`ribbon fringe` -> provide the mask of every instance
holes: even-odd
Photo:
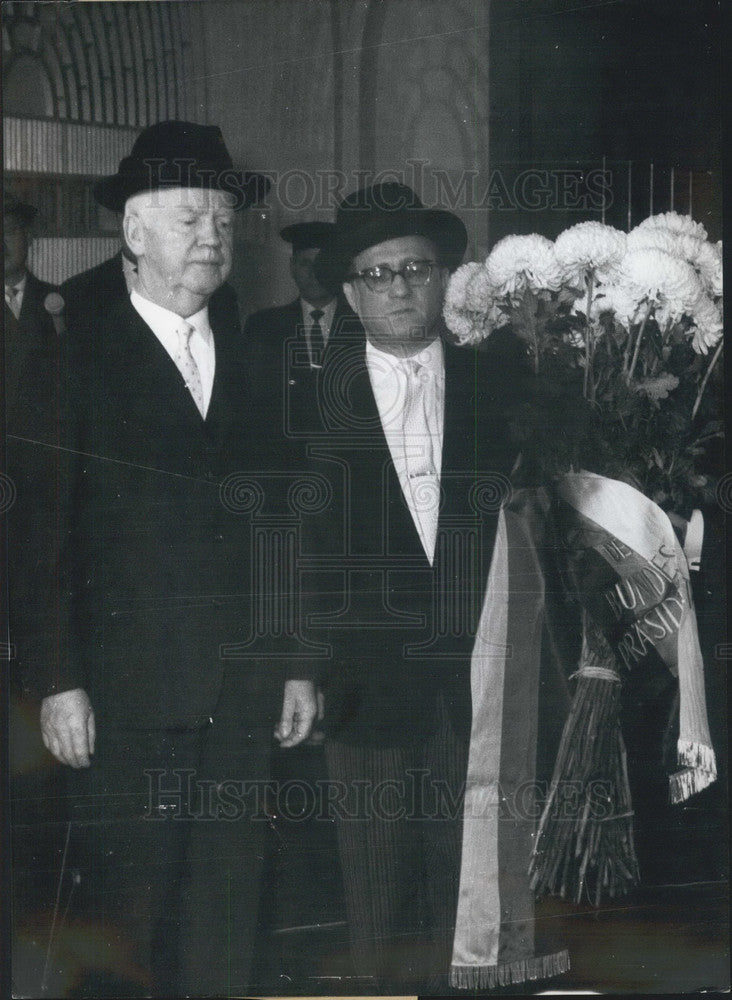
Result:
[[[677,744],[677,762],[679,766],[702,770],[716,777],[716,760],[714,750],[708,745],[695,741],[680,739]]]
[[[690,769],[672,774],[669,779],[669,797],[671,804],[677,804],[685,801],[710,785],[716,780],[716,776],[700,770]]]
[[[459,989],[491,989],[559,975],[570,970],[570,960],[568,951],[563,950],[549,955],[531,957],[526,959],[490,966],[451,966],[450,975],[450,986]]]
[[[717,776],[715,755],[713,749],[708,745],[694,741],[684,740],[679,740],[677,746],[677,763],[683,769],[669,776],[669,799],[672,804],[677,804],[686,800],[709,786],[715,781]]]

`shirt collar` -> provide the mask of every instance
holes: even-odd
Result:
[[[133,289],[130,296],[131,303],[146,323],[156,332],[177,333],[182,321],[189,323],[201,336],[206,343],[210,344],[212,340],[212,334],[209,321],[207,304],[195,314],[184,318],[177,314],[140,295],[138,291]]]
[[[17,295],[24,293],[27,281],[27,270],[20,280],[12,284],[5,284],[5,290],[9,293],[13,292]]]
[[[315,309],[320,309],[323,314],[320,320],[321,327],[328,328],[331,324],[334,314],[336,306],[336,298],[332,299],[326,306],[316,306],[308,302],[301,296],[300,301],[304,324],[307,326],[312,325],[312,321],[311,312]]]
[[[385,351],[374,345],[367,338],[366,343],[366,358],[370,369],[387,377],[393,369],[402,372],[406,372],[405,359]],[[437,338],[411,358],[416,361],[435,376],[440,376],[444,370],[444,354],[441,338]]]

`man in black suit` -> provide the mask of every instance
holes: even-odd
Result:
[[[31,238],[31,228],[37,214],[35,207],[22,202],[10,192],[4,191],[3,232],[5,303],[4,310],[6,411],[11,424],[19,399],[22,372],[29,363],[32,355],[57,336],[53,316],[46,307],[47,296],[58,291],[56,287],[38,278],[26,267]],[[48,304],[55,307],[53,300]]]
[[[250,357],[254,392],[266,418],[284,429],[286,437],[293,443],[301,440],[319,425],[316,407],[318,378],[328,352],[344,327],[352,327],[356,320],[339,287],[327,287],[318,280],[314,269],[319,253],[327,246],[335,228],[332,223],[314,221],[290,225],[281,230],[281,238],[292,245],[290,272],[299,292],[298,298],[287,304],[255,312],[245,321],[244,336]]]
[[[107,974],[86,983],[90,995],[205,995],[246,991],[249,985],[265,821],[261,798],[273,725],[283,746],[294,745],[307,736],[316,713],[315,693],[306,667],[289,674],[265,658],[227,660],[224,647],[248,640],[254,603],[249,524],[230,489],[237,476],[262,469],[261,439],[266,435],[250,397],[237,317],[213,302],[231,267],[233,212],[252,203],[267,186],[262,177],[235,171],[219,128],[172,120],[145,128],[115,175],[100,180],[96,196],[124,215],[124,236],[138,263],[134,290],[111,305],[103,323],[68,336],[58,363],[60,394],[54,457],[58,491],[58,548],[49,603],[47,655],[36,664],[45,695],[40,714],[45,745],[57,759],[71,768],[72,843],[80,852],[81,887],[99,942],[94,963]]]
[[[335,811],[355,971],[387,991],[404,992],[431,971],[447,975],[457,902],[462,807],[471,719],[470,658],[493,548],[497,517],[514,459],[503,412],[513,373],[492,367],[489,357],[446,343],[441,311],[449,274],[459,264],[468,239],[462,221],[450,212],[426,209],[411,188],[387,182],[349,195],[339,206],[333,241],[316,266],[324,282],[341,280],[345,296],[363,324],[365,336],[346,338],[328,358],[319,387],[325,433],[312,441],[313,469],[325,478],[332,500],[310,519],[303,542],[302,583],[304,612],[315,637],[329,647],[330,674],[325,691],[326,758],[337,801]]]

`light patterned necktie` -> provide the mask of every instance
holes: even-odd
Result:
[[[178,355],[176,361],[177,366],[184,379],[186,386],[190,392],[202,417],[205,417],[205,413],[202,380],[198,367],[191,352],[190,339],[196,328],[183,320],[177,331],[179,343]]]
[[[429,560],[433,561],[439,513],[440,484],[434,461],[433,448],[426,408],[426,393],[430,378],[429,370],[411,358],[405,360],[404,367],[407,373],[405,402],[403,412],[403,439],[406,473],[406,498],[419,532],[422,543]]]
[[[426,409],[426,390],[429,379],[429,371],[412,358],[405,360],[404,365],[407,375],[405,400],[403,412],[403,424],[404,446],[407,471],[410,478],[436,473],[433,456],[432,443]]]

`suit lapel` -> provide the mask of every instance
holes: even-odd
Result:
[[[480,608],[492,556],[500,500],[508,484],[507,435],[501,414],[497,412],[488,387],[489,375],[476,352],[445,344],[445,415],[441,485],[443,497],[438,529],[443,536],[443,545],[438,547],[447,563],[453,557],[449,554],[460,545],[456,538],[465,532],[475,538],[477,560],[462,559],[454,566],[443,565],[442,574],[475,595],[476,608]],[[461,585],[456,581],[459,573],[468,574]],[[445,541],[453,533],[452,544]]]
[[[17,334],[18,324],[18,320],[13,313],[6,301],[4,303],[4,327],[6,335],[10,335],[14,336]]]
[[[237,322],[231,322],[231,317],[215,316],[210,317],[216,352],[216,361],[213,388],[206,419],[200,423],[211,440],[221,441],[233,422],[239,421],[240,426],[234,428],[234,433],[242,439],[248,430],[248,425],[251,421],[250,402],[252,398],[252,390],[247,369],[244,362],[244,345]]]
[[[203,430],[204,422],[192,397],[176,365],[154,333],[133,307],[129,299],[125,298],[118,306],[120,321],[116,328],[126,331],[126,335],[108,345],[108,354],[112,364],[124,373],[132,364],[134,372],[130,385],[125,387],[131,406],[145,405],[145,400],[152,398],[158,401],[158,407],[163,400],[169,408],[170,415],[179,421],[183,420],[190,432]]]

